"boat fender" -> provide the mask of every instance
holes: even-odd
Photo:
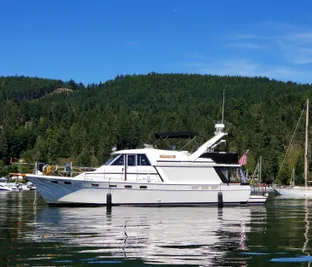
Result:
[[[147,178],[147,182],[150,182],[150,176],[148,174]]]
[[[222,208],[223,206],[223,193],[222,192],[218,192],[218,208]]]
[[[106,196],[106,203],[107,207],[111,207],[112,205],[112,197],[111,193],[108,193]]]

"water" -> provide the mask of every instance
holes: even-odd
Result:
[[[312,230],[309,223],[312,212],[312,201],[300,200],[280,200],[273,198],[269,200],[265,206],[243,207],[230,207],[219,210],[215,207],[151,208],[121,207],[113,207],[110,213],[105,207],[91,208],[49,208],[39,194],[33,191],[0,193],[0,266],[85,266],[89,264],[115,266],[125,265],[134,266],[245,266],[301,266],[309,266],[312,260],[312,253],[311,246]]]

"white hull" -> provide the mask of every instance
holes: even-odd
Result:
[[[279,193],[281,195],[276,197],[280,198],[295,199],[312,199],[312,188],[308,187],[300,186],[294,186],[296,187],[280,188],[275,188],[275,191]]]
[[[248,204],[251,205],[255,205],[260,204],[258,205],[265,204],[267,200],[267,196],[265,194],[264,196],[258,195],[251,195],[248,201]]]
[[[9,187],[7,183],[0,183],[0,192],[10,192],[14,190],[10,187]]]
[[[0,187],[0,192],[9,192],[13,191],[11,188],[7,187]]]
[[[225,205],[256,204],[264,204],[267,197],[250,198],[250,194],[251,190],[249,185],[231,184],[181,184],[134,182],[118,181],[113,182],[107,181],[95,181],[79,180],[76,178],[64,178],[48,176],[32,175],[28,175],[27,178],[36,185],[39,192],[49,205],[107,205],[107,194],[111,195],[111,205],[131,205],[146,206],[150,205],[163,206],[178,205],[201,205],[218,204],[218,193],[222,191],[223,203]]]

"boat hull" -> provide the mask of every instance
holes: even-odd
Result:
[[[276,196],[279,198],[292,199],[312,199],[312,188],[308,187],[304,187],[296,186],[295,187],[281,188],[275,188],[275,191],[280,195]]]
[[[14,191],[10,188],[6,187],[7,188],[0,188],[0,192],[10,192]]]
[[[15,191],[10,187],[9,187],[7,183],[0,183],[0,192],[8,192]]]
[[[76,206],[119,205],[148,206],[190,206],[213,205],[219,204],[228,205],[257,204],[265,204],[264,198],[254,199],[249,203],[251,189],[249,185],[231,184],[178,184],[137,182],[117,181],[106,181],[92,180],[94,181],[71,178],[63,178],[48,176],[30,175],[26,177],[36,186],[38,191],[49,205],[68,206]],[[222,199],[220,199],[220,191],[222,194]]]

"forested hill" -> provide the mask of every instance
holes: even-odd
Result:
[[[225,91],[225,124],[229,133],[226,145],[220,148],[229,151],[236,151],[241,155],[249,148],[246,167],[250,174],[255,169],[258,159],[262,155],[263,163],[262,170],[263,178],[269,182],[276,177],[289,145],[293,133],[306,100],[312,94],[312,86],[298,84],[290,82],[286,83],[265,78],[254,78],[201,75],[169,74],[151,73],[147,75],[119,76],[104,83],[88,85],[78,84],[72,80],[66,81],[24,77],[0,77],[0,161],[0,168],[9,163],[11,157],[16,160],[22,157],[28,162],[42,161],[50,163],[62,163],[72,160],[74,165],[97,166],[104,163],[110,156],[111,148],[116,145],[120,148],[127,146],[132,147],[141,146],[145,143],[153,143],[155,132],[183,130],[196,131],[200,134],[190,149],[194,149],[212,136],[214,131],[214,124],[221,119],[222,95]],[[299,134],[294,139],[295,144],[278,179],[285,184],[290,178],[292,169],[296,167],[297,181],[302,180],[303,164],[303,140],[304,122],[299,125]],[[57,94],[52,92],[62,92]]]

